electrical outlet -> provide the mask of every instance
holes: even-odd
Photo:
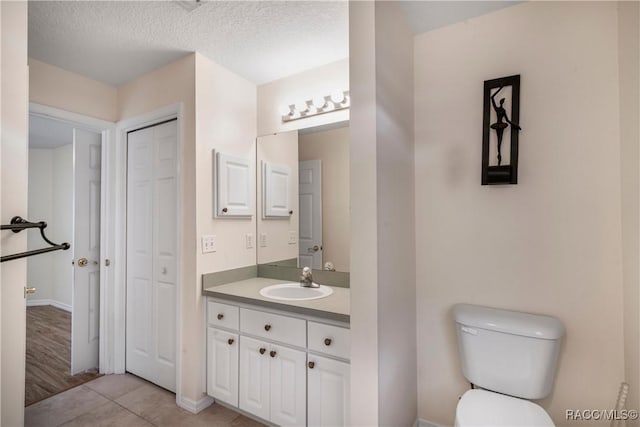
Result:
[[[267,247],[267,234],[265,233],[261,233],[259,237],[260,241],[259,240],[260,247]]]
[[[252,233],[248,233],[245,235],[246,247],[248,249],[250,249],[254,247],[254,242],[253,235]]]
[[[296,244],[297,242],[297,235],[296,231],[289,231],[289,237],[288,244]]]
[[[202,238],[202,254],[207,253],[216,252],[217,248],[216,240],[216,236],[214,235],[203,235]]]

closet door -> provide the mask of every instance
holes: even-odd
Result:
[[[175,391],[176,368],[175,364],[176,335],[177,225],[177,121],[169,122],[128,133],[127,219],[126,370],[171,391]]]

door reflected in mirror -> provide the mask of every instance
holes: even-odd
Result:
[[[318,270],[322,269],[348,272],[350,259],[349,178],[349,132],[348,121],[335,124],[259,137],[257,145],[258,209],[257,232],[258,264],[276,265],[286,267],[311,267]],[[289,214],[277,216],[267,214],[275,210]],[[274,176],[274,171],[284,171]]]

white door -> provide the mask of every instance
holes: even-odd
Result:
[[[322,357],[309,355],[308,382],[308,426],[329,426],[334,427],[347,425],[350,414],[349,402],[350,394],[350,373],[349,364]]]
[[[128,133],[127,208],[126,359],[126,370],[174,392],[176,383],[176,304],[177,252],[177,121],[169,122]]]
[[[303,267],[307,266],[316,269],[322,269],[322,207],[321,162],[320,160],[299,161],[299,204],[300,208],[299,227],[299,267]]]
[[[238,350],[239,346],[238,335],[222,331],[215,328],[208,328],[207,369],[207,394],[219,400],[234,406],[238,406]]]
[[[271,408],[270,421],[281,426],[304,426],[306,421],[306,352],[275,345],[271,345],[270,354],[271,360],[270,373],[271,381],[270,388]]]
[[[74,232],[73,243],[74,265],[72,301],[72,336],[71,373],[75,374],[98,368],[99,350],[100,250],[101,169],[101,134],[74,128],[73,135],[74,167],[73,171],[74,189]]]
[[[269,358],[269,346],[264,342],[242,336],[240,339],[240,363],[239,408],[247,412],[255,415],[263,419],[268,420],[270,415],[269,398]]]

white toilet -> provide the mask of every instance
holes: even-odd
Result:
[[[553,421],[543,408],[527,399],[542,399],[549,395],[552,389],[564,326],[559,320],[553,317],[498,309],[466,304],[456,304],[453,309],[458,341],[458,345],[464,377],[476,387],[464,393],[456,407],[455,427],[478,426],[554,426]]]

